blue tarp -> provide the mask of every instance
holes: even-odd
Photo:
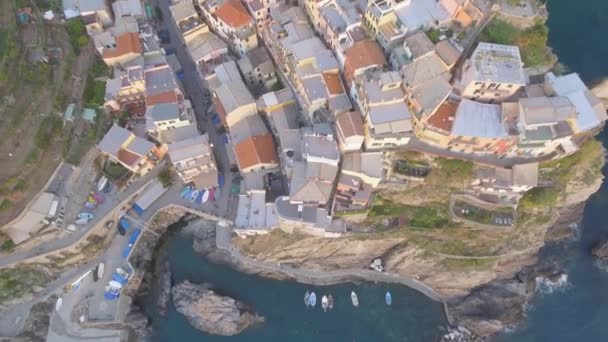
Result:
[[[143,209],[136,203],[135,202],[132,206],[132,207],[136,213],[140,216],[143,214],[144,210],[145,209]]]
[[[218,183],[220,187],[224,185],[225,180],[223,174],[220,173],[218,177]]]
[[[119,274],[118,273],[114,273],[112,276],[112,280],[119,282],[123,286],[127,284],[128,281],[129,280],[123,277]]]
[[[137,239],[141,233],[141,229],[138,228],[133,231],[133,232],[130,236],[128,241],[130,245],[131,244],[134,244],[137,240]]]
[[[119,223],[125,230],[126,232],[129,228],[129,223],[127,219],[123,218],[122,217],[119,221]]]
[[[125,259],[128,258],[129,255],[133,246],[132,244],[128,244],[124,249],[123,252],[123,256]]]

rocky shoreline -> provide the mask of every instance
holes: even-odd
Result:
[[[520,324],[525,317],[525,306],[532,300],[542,284],[559,284],[566,276],[563,272],[563,266],[557,260],[538,257],[547,246],[575,237],[577,233],[572,224],[580,221],[587,198],[597,191],[601,183],[600,179],[596,184],[588,187],[563,201],[557,211],[559,215],[547,229],[544,239],[546,243],[539,250],[516,261],[520,266],[510,264],[509,269],[515,269],[512,276],[497,279],[471,289],[467,295],[462,296],[444,297],[447,305],[446,316],[453,327],[442,337],[442,341],[484,341],[488,338]],[[227,251],[216,248],[216,235],[215,225],[194,216],[184,215],[184,211],[173,209],[172,213],[157,223],[159,227],[166,227],[178,221],[182,222],[175,229],[193,236],[193,247],[198,253],[214,262],[223,264],[242,272],[282,280],[289,279],[317,285],[326,285],[354,281],[375,281],[386,282],[386,279],[363,277],[347,275],[323,279],[300,278],[287,275],[283,272],[270,272],[247,266],[237,260]],[[163,233],[160,239],[155,239],[139,245],[134,264],[143,274],[140,286],[134,289],[133,295],[137,298],[148,295],[153,289],[162,315],[169,301],[172,284],[168,263],[162,260],[163,246],[170,234],[161,228],[157,232]],[[186,223],[194,220],[198,222],[191,224]]]
[[[205,284],[194,284],[188,281],[185,281],[171,288],[171,293],[176,310],[183,315],[184,315],[190,324],[197,329],[212,334],[226,336],[236,335],[249,328],[264,322],[264,318],[253,312],[244,303],[234,300],[233,298],[222,296],[213,290],[211,285]]]

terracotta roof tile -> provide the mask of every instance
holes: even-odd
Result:
[[[367,39],[355,43],[345,51],[345,76],[348,83],[352,82],[355,71],[361,68],[377,65],[383,66],[387,64],[386,59],[382,50],[376,41],[371,39]]]
[[[337,128],[343,137],[346,138],[357,135],[364,136],[363,119],[361,113],[357,111],[353,111],[345,113],[339,115],[336,122]]]
[[[125,164],[132,166],[140,160],[141,156],[138,155],[123,148],[121,148],[118,152],[118,159]]]
[[[339,73],[323,73],[322,75],[326,85],[329,94],[331,95],[335,95],[344,93],[344,88],[343,88],[341,80],[338,74]]]
[[[239,0],[227,0],[224,4],[217,9],[214,14],[229,26],[237,28],[251,24],[253,20],[252,19],[245,8]]]
[[[165,92],[149,96],[146,97],[146,104],[147,106],[151,106],[162,103],[174,103],[178,102],[177,94],[173,91],[169,91]]]
[[[103,59],[110,58],[114,58],[125,55],[131,53],[142,54],[142,48],[138,33],[129,32],[116,37],[116,47],[109,49],[104,49],[103,54]]]
[[[433,115],[428,118],[428,123],[432,126],[446,132],[451,132],[454,121],[455,114],[457,110],[458,106],[456,103],[447,101],[441,104]]]
[[[236,145],[235,150],[238,163],[240,168],[245,169],[260,164],[278,163],[278,158],[275,145],[271,134],[265,134],[265,135],[249,137]]]

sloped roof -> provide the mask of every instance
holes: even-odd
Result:
[[[214,13],[217,17],[228,25],[234,28],[237,28],[251,24],[253,20],[252,19],[245,8],[239,0],[226,0]]]
[[[351,111],[339,115],[336,121],[336,128],[341,134],[342,138],[347,138],[353,136],[364,136],[363,119],[361,113],[357,111]]]
[[[116,44],[116,48],[105,49],[103,50],[102,57],[106,59],[119,57],[130,53],[141,54],[143,50],[141,44],[138,33],[129,32],[118,36],[115,38]]]
[[[345,65],[348,65],[349,72],[350,74],[345,75],[349,83],[352,80],[354,71],[371,66],[377,65],[384,66],[387,64],[386,59],[382,50],[376,41],[372,39],[367,39],[355,43],[345,51]]]
[[[265,134],[265,135],[249,137],[235,146],[235,152],[240,169],[245,169],[260,164],[265,164],[278,163],[278,158],[275,145],[271,134]]]

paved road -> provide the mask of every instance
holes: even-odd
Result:
[[[230,195],[230,185],[232,182],[233,176],[230,171],[231,163],[227,153],[232,153],[230,145],[225,144],[221,135],[217,133],[216,129],[211,121],[207,119],[207,109],[210,105],[211,101],[209,96],[204,94],[209,94],[209,90],[205,88],[199,74],[196,66],[181,40],[181,36],[173,20],[169,7],[169,1],[165,0],[153,0],[152,4],[160,7],[164,19],[159,25],[159,29],[167,30],[170,33],[171,43],[167,46],[174,50],[176,56],[182,67],[184,76],[181,82],[186,96],[192,101],[199,129],[204,130],[208,134],[210,143],[213,145],[214,154],[219,171],[225,176],[225,185],[222,189],[218,201],[217,215],[224,217],[232,213],[231,207],[236,207],[235,197]]]
[[[113,211],[122,202],[127,199],[139,190],[146,183],[150,180],[156,177],[163,167],[159,165],[143,177],[139,178],[131,184],[124,190],[106,198],[105,202],[97,207],[95,211],[95,216],[91,222],[75,232],[68,235],[64,238],[51,241],[32,249],[25,251],[13,253],[6,256],[0,257],[0,268],[7,267],[17,263],[65,248],[73,245],[81,239],[97,224],[106,220],[106,215]]]
[[[45,289],[41,292],[37,293],[35,298],[29,301],[16,305],[5,311],[0,313],[0,336],[15,336],[20,332],[24,325],[30,310],[33,305],[45,300],[50,296],[54,294],[61,294],[65,285],[70,283],[80,275],[90,269],[97,263],[92,262],[91,263],[84,265],[66,272],[57,279],[49,283]]]

